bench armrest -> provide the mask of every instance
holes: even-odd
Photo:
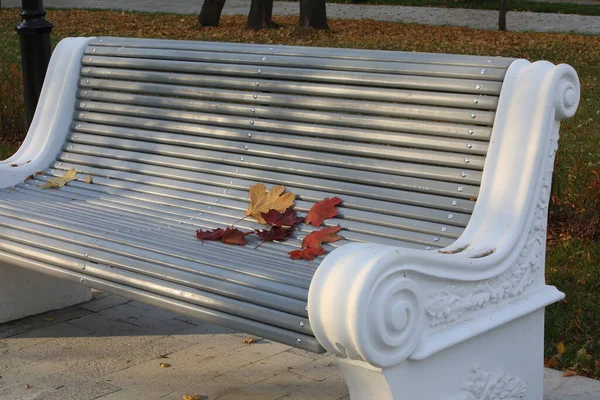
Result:
[[[517,60],[509,67],[501,94],[478,200],[470,222],[462,236],[450,247],[437,251],[416,250],[371,244],[350,244],[335,250],[322,262],[313,279],[309,293],[309,318],[316,337],[327,350],[341,357],[364,361],[378,368],[392,367],[407,359],[421,359],[559,300],[565,295],[544,283],[544,268],[547,215],[554,158],[557,147],[559,121],[573,115],[578,106],[580,90],[577,74],[570,66]]]
[[[0,162],[0,189],[12,186],[23,181],[26,177],[46,168],[53,162],[62,149],[69,131],[73,118],[81,65],[81,58],[87,44],[92,38],[65,38],[55,48],[49,64],[46,76],[53,77],[44,83],[34,117],[25,140],[17,152],[11,157]]]

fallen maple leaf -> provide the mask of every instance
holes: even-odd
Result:
[[[251,337],[245,337],[242,341],[242,343],[247,344],[251,344],[253,342],[253,338]]]
[[[222,236],[221,241],[223,243],[239,245],[243,246],[247,244],[247,240],[244,237],[254,232],[244,232],[236,228],[227,227]]]
[[[60,188],[67,184],[67,183],[76,179],[77,173],[76,169],[71,169],[65,173],[63,177],[54,177],[49,179],[44,185],[40,186],[41,189],[54,188]]]
[[[262,230],[257,230],[256,232],[259,237],[265,241],[272,241],[277,240],[282,241],[288,238],[292,234],[294,229],[291,227],[272,226],[271,228]]]
[[[296,212],[290,208],[282,213],[274,209],[271,210],[267,213],[260,213],[266,223],[270,225],[279,226],[293,227],[304,220],[300,217],[296,217]]]
[[[272,187],[270,191],[267,192],[265,185],[261,183],[253,185],[249,189],[249,197],[251,202],[245,213],[248,216],[252,216],[260,223],[265,224],[266,222],[260,213],[267,213],[271,210],[276,210],[280,212],[283,212],[293,205],[295,198],[295,194],[291,193],[284,193],[285,187],[282,185]]]
[[[316,248],[305,248],[301,250],[294,250],[288,253],[291,259],[296,260],[301,259],[311,261],[317,256],[325,254],[325,250],[321,247]]]
[[[335,242],[343,238],[336,233],[342,229],[341,225],[329,228],[323,228],[317,231],[311,233],[305,237],[302,243],[302,248],[310,248],[314,249],[321,248],[321,243],[326,243]]]
[[[9,166],[14,167],[18,167],[18,164],[12,164]]]
[[[196,238],[203,241],[206,240],[215,241],[220,240],[222,239],[225,232],[225,230],[221,228],[216,228],[212,230],[202,231],[204,230],[197,230],[196,233]]]
[[[338,197],[326,198],[313,205],[309,211],[305,218],[305,222],[316,227],[319,227],[325,219],[334,217],[338,215],[336,207],[343,201]]]

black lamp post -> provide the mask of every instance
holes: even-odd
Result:
[[[50,33],[54,25],[45,19],[46,12],[43,7],[43,0],[22,0],[22,13],[21,11],[22,22],[15,28],[20,37],[23,76],[24,84],[24,93],[27,121],[28,125],[31,123],[38,101],[51,54]]]

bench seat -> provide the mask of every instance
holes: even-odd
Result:
[[[384,390],[369,368],[378,368],[393,393],[397,392],[386,371],[405,359],[422,360],[490,331],[523,315],[530,315],[539,334],[539,309],[547,305],[563,295],[543,283],[543,273],[524,277],[515,256],[529,257],[532,240],[536,243],[535,271],[542,267],[548,192],[559,124],[547,124],[572,115],[577,107],[579,85],[572,69],[510,58],[104,37],[65,39],[55,50],[36,115],[25,143],[17,154],[0,165],[0,263],[51,275],[314,352],[331,351],[344,361],[347,379],[356,399]],[[328,226],[342,225],[343,240],[326,246],[329,254],[309,262],[289,259],[287,252],[300,248],[301,239],[316,228],[302,225],[288,242],[262,244],[251,236],[246,248],[195,239],[195,230],[235,225],[244,231],[261,227],[254,220],[241,220],[248,203],[248,187],[259,182],[269,185],[282,184],[298,196],[294,207],[303,216],[317,200],[338,195],[343,201],[338,218],[326,220]],[[77,179],[58,189],[40,189],[41,184],[72,169],[78,172]],[[560,94],[543,101],[545,86],[558,86]],[[522,105],[532,100],[550,117],[532,115],[536,109]],[[499,320],[474,326],[471,321],[494,314]],[[532,299],[526,307],[513,305],[523,296]],[[487,304],[513,303],[511,307],[488,309]],[[409,399],[434,398],[420,392]],[[530,90],[514,94],[529,83]]]

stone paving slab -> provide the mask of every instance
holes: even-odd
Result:
[[[349,400],[347,387],[332,355],[315,354],[255,337],[250,345],[243,343],[247,335],[113,296],[95,294],[96,298],[88,303],[0,325],[0,329],[7,337],[0,339],[0,400],[181,400],[184,394],[206,395],[206,400],[276,400],[281,399],[304,400]],[[545,400],[600,400],[600,382],[580,377],[563,378],[561,371],[545,370]]]
[[[327,16],[331,19],[370,19],[406,23],[458,26],[489,30],[497,30],[498,12],[493,10],[481,10],[446,8],[420,7],[327,3]],[[512,31],[564,32],[600,35],[600,16],[586,16],[567,14],[520,12],[507,12],[507,30]],[[193,14],[198,14],[204,1],[198,0],[192,2],[185,0],[132,0],[128,1],[108,0],[45,0],[44,7],[69,8],[93,8]],[[250,0],[227,0],[223,11],[224,15],[246,15],[249,10]],[[273,16],[284,15],[299,15],[299,5],[297,1],[274,1]],[[2,0],[2,7],[20,7],[21,0]]]

